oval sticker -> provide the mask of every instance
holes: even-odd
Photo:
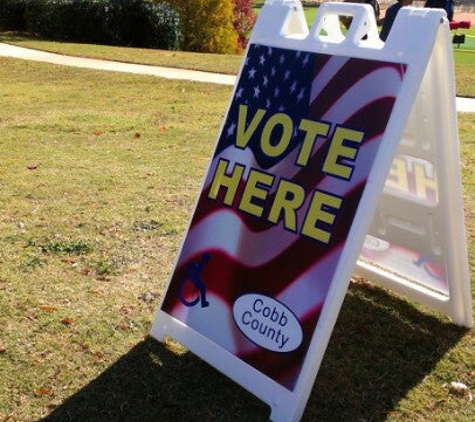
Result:
[[[288,307],[275,299],[261,294],[246,294],[241,296],[234,302],[233,309],[233,316],[236,323],[240,330],[249,340],[265,349],[276,352],[291,352],[300,346],[303,338],[303,334],[301,326],[297,318]]]

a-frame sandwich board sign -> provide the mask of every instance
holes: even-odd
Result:
[[[371,6],[345,3],[325,3],[321,5],[312,28],[308,30],[300,1],[294,0],[267,0],[256,23],[199,197],[166,291],[158,310],[151,334],[158,341],[170,336],[253,393],[271,407],[270,419],[276,422],[298,421],[302,415],[361,250],[371,226],[379,233],[378,220],[372,221],[393,162],[427,68],[439,42],[448,42],[448,24],[444,12],[433,9],[401,9],[386,43],[380,41]],[[379,262],[365,259],[363,249],[359,269],[374,274]],[[342,34],[339,17],[343,15],[353,17],[347,35]],[[459,245],[458,254],[463,255],[463,246]]]

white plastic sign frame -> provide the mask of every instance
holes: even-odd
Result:
[[[301,418],[360,253],[384,188],[385,183],[428,65],[439,44],[450,43],[447,18],[441,10],[404,8],[400,11],[386,43],[380,42],[372,8],[367,5],[343,3],[325,3],[321,5],[312,28],[308,30],[301,4],[298,0],[267,0],[256,23],[208,171],[165,295],[157,313],[151,335],[161,341],[168,335],[240,384],[271,407],[270,419],[275,422],[296,422]],[[341,15],[352,16],[353,21],[345,37],[341,32],[339,19]],[[364,263],[361,267],[373,276],[376,265]],[[455,253],[460,264],[464,252],[462,246]],[[471,323],[466,310],[459,322]]]

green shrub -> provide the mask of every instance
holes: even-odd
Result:
[[[233,15],[234,5],[233,0],[166,0],[178,10],[182,21],[183,29],[183,50],[189,51],[227,54],[236,52],[238,39],[237,34],[233,26]]]
[[[26,31],[25,13],[26,7],[30,0],[0,0],[0,30],[22,31]]]
[[[170,5],[166,3],[155,3],[137,0],[133,0],[123,3],[124,12],[120,14],[120,22],[116,35],[122,37],[127,45],[161,48],[165,46],[170,50],[176,50],[180,48],[181,40],[181,21],[178,12]]]
[[[75,12],[74,0],[31,0],[26,9],[26,22],[28,31],[30,31],[45,37],[53,39],[66,40],[73,40],[74,38],[76,19],[81,19]]]
[[[178,13],[173,7],[166,3],[153,3],[143,0],[19,0],[24,3],[23,12],[24,30],[52,39],[116,45],[126,45],[138,47],[149,47],[173,50],[179,49],[181,40],[181,21]],[[13,4],[16,0],[2,0]]]

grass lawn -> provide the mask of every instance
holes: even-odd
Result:
[[[242,60],[242,55],[225,55],[159,50],[136,48],[95,45],[76,43],[67,43],[38,39],[24,35],[5,33],[0,33],[0,42],[5,42],[25,47],[67,55],[110,60],[115,60],[121,62],[152,65],[205,71],[228,74],[237,74],[239,70]]]
[[[94,71],[0,58],[0,93],[2,100],[0,119],[0,234],[0,420],[7,422],[52,421],[125,422],[268,421],[268,407],[174,342],[161,345],[148,338],[151,323],[178,249],[228,103],[231,87]],[[452,381],[463,382],[475,391],[474,332],[457,328],[438,315],[428,313],[365,282],[353,283],[346,299],[302,421],[473,422],[475,409],[469,398],[448,388]],[[475,193],[475,114],[459,114],[465,206],[471,273],[475,274]]]
[[[238,55],[216,55],[185,52],[156,50],[73,43],[65,43],[38,39],[23,35],[7,33],[0,33],[0,42],[6,42],[29,48],[37,49],[66,55],[113,60],[124,62],[189,69],[228,74],[237,74],[241,66],[242,56]],[[475,85],[472,80],[475,72],[475,49],[468,49],[463,45],[459,48],[454,48],[455,76],[458,96],[475,98]],[[316,8],[310,8],[311,12],[316,13]],[[470,44],[473,38],[468,38]]]

